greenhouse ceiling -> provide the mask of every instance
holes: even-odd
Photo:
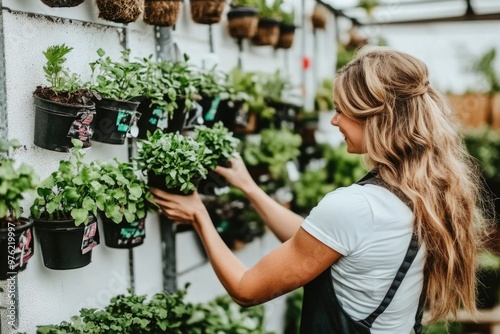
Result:
[[[394,24],[409,24],[459,22],[472,21],[497,20],[500,22],[500,0],[410,0],[378,1],[378,6],[373,9],[369,15],[366,9],[358,5],[359,0],[316,0],[327,7],[337,16],[345,17],[351,20],[355,25]],[[377,2],[375,1],[361,1],[368,3]]]

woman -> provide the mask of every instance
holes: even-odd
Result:
[[[408,333],[421,331],[419,300],[429,310],[432,322],[455,313],[460,305],[469,312],[475,310],[475,277],[476,255],[485,234],[486,219],[482,213],[478,174],[462,143],[453,113],[440,94],[429,85],[428,71],[424,63],[407,54],[385,48],[365,47],[359,51],[355,59],[339,71],[335,80],[334,93],[336,112],[331,121],[344,134],[348,152],[365,155],[372,174],[361,183],[338,189],[326,195],[305,219],[277,204],[254,183],[240,158],[232,160],[231,168],[217,167],[216,171],[226,178],[230,184],[244,191],[265,222],[283,244],[251,268],[247,268],[236,258],[219,237],[198,194],[184,197],[153,190],[157,202],[167,216],[174,220],[191,223],[201,238],[217,276],[235,301],[244,306],[259,304],[305,285],[301,333]]]

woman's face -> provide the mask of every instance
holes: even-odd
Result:
[[[335,108],[335,112],[331,120],[331,124],[338,127],[341,133],[344,135],[347,146],[347,151],[350,153],[361,154],[366,153],[364,142],[364,125],[361,123],[344,115],[340,110],[336,109]]]

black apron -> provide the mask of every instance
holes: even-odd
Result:
[[[392,300],[395,294],[419,250],[417,235],[413,234],[411,241],[404,260],[400,267],[392,284],[383,300],[377,309],[365,319],[358,321],[352,319],[343,309],[337,298],[333,287],[330,267],[313,280],[304,286],[300,331],[301,334],[367,334],[371,333],[370,328],[379,315],[383,313]],[[385,187],[396,195],[407,204],[409,203],[400,191],[393,189],[380,179],[374,177],[373,170],[356,183],[361,185],[368,184],[376,184]],[[421,334],[422,330],[421,322],[423,313],[422,303],[424,298],[421,298],[415,319],[415,323],[414,330],[416,334]]]

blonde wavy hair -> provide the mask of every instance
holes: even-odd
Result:
[[[423,62],[405,53],[382,47],[363,47],[351,62],[338,71],[334,86],[334,99],[337,107],[344,115],[365,124],[365,145],[368,167],[378,169],[379,175],[385,182],[400,189],[410,200],[414,214],[414,229],[427,250],[424,271],[424,286],[425,306],[430,312],[430,321],[434,322],[450,314],[455,314],[460,306],[471,312],[475,311],[477,253],[482,246],[490,224],[484,206],[480,175],[477,166],[465,148],[458,123],[452,110],[444,98],[429,84],[428,69]]]

